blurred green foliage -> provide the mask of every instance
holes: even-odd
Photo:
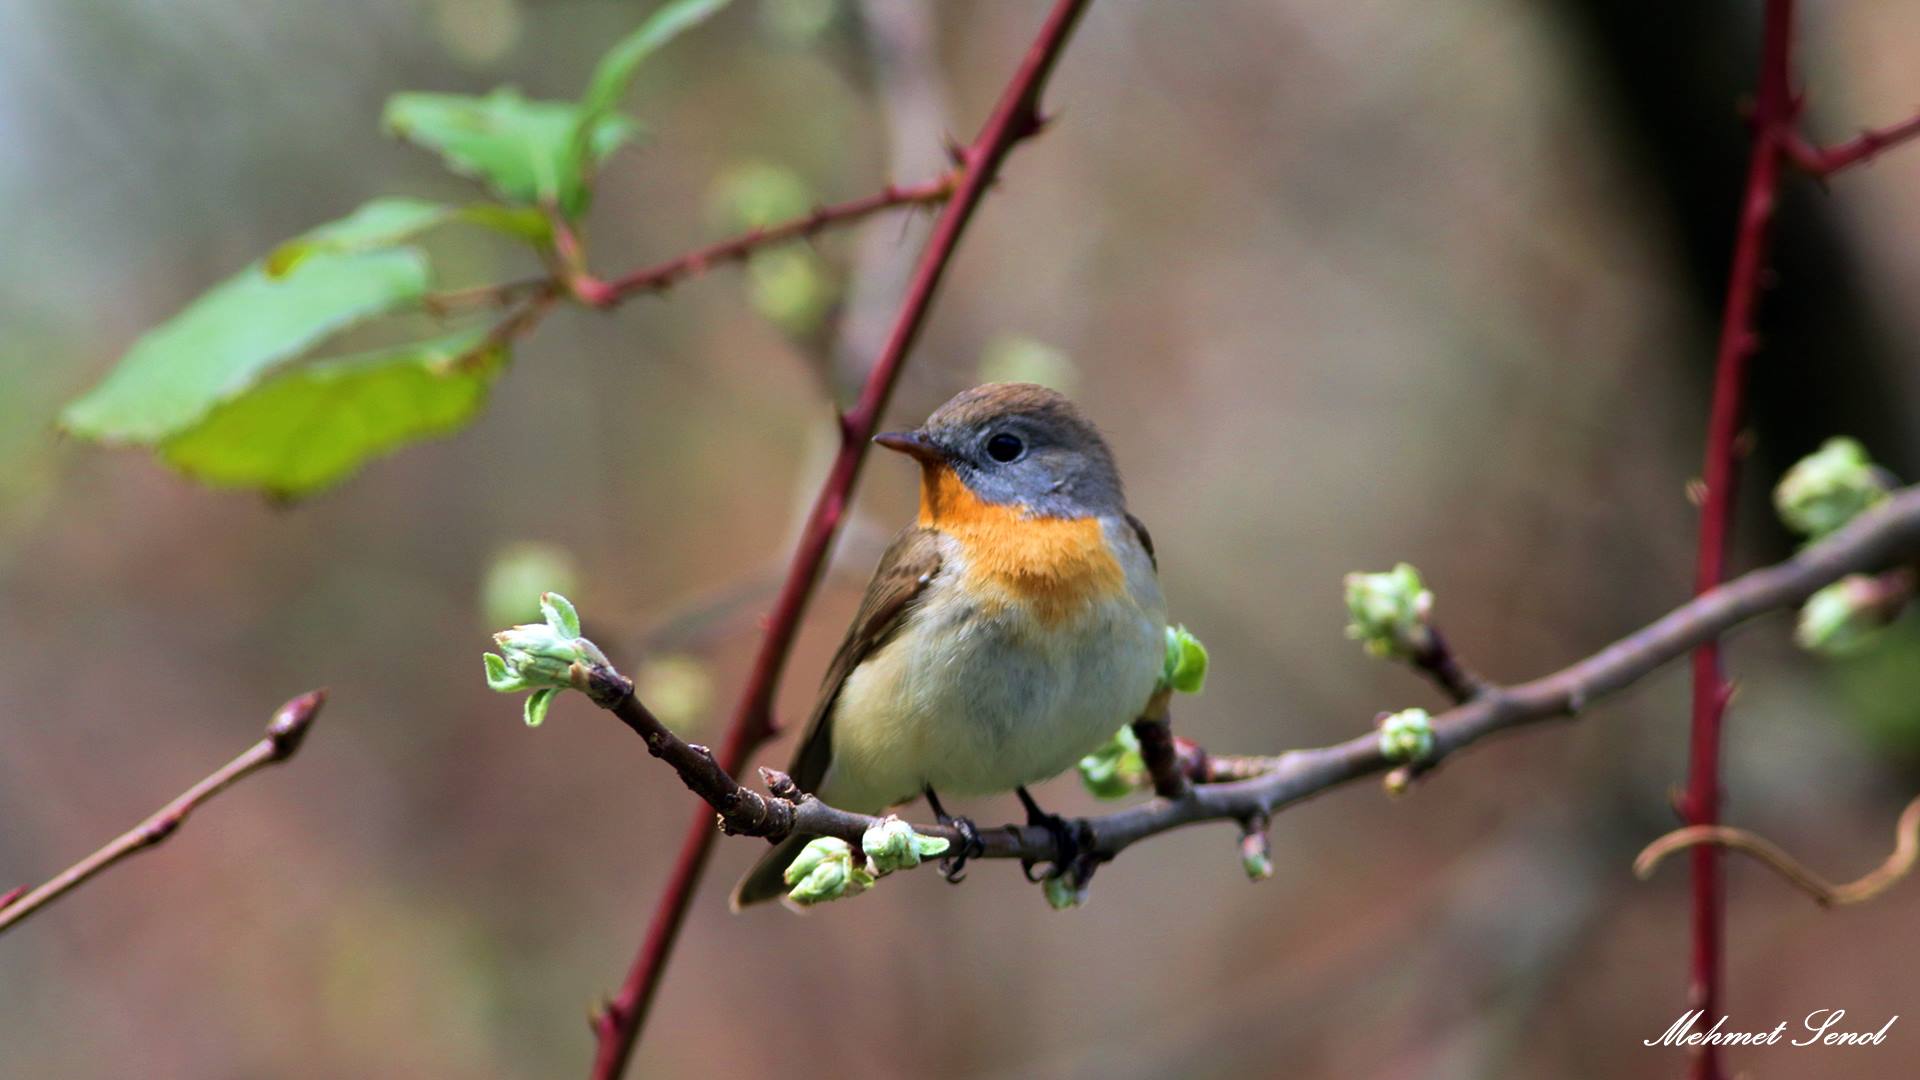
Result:
[[[306,357],[335,333],[381,318],[426,309],[431,273],[426,255],[407,243],[435,225],[461,223],[492,229],[529,244],[550,263],[553,239],[547,211],[573,219],[587,210],[595,167],[639,131],[638,122],[616,111],[644,59],[724,6],[729,0],[669,0],[603,55],[579,102],[531,101],[510,87],[479,95],[402,93],[387,102],[384,125],[403,139],[439,154],[451,171],[477,181],[503,201],[458,208],[411,198],[376,198],[347,217],[287,242],[140,339],[103,383],[67,407],[62,423],[69,432],[101,442],[146,445],[170,465],[211,485],[252,488],[284,499],[308,495],[340,481],[367,461],[418,440],[459,430],[480,413],[491,384],[510,359],[504,332],[455,327],[384,352],[314,360]],[[827,303],[811,280],[786,273],[759,288],[784,322],[815,319]]]

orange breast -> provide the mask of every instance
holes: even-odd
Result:
[[[1030,516],[1018,508],[985,502],[971,492],[950,467],[932,466],[924,469],[919,524],[946,532],[960,542],[965,553],[968,581],[982,601],[1025,602],[1042,624],[1053,625],[1124,588],[1125,574],[1108,546],[1100,520],[1091,517],[1072,519]]]

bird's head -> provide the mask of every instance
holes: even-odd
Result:
[[[1018,507],[1038,516],[1070,518],[1117,514],[1125,510],[1121,484],[1111,452],[1096,427],[1059,392],[1029,383],[992,383],[962,392],[937,409],[920,429],[876,435],[877,444],[913,457],[923,464],[928,501],[934,500],[943,478],[951,474],[975,498],[990,505]]]

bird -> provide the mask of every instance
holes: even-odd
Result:
[[[1060,392],[1032,383],[990,383],[961,392],[934,411],[920,428],[876,435],[875,444],[911,457],[920,465],[919,514],[887,547],[825,678],[788,772],[798,787],[839,808],[873,815],[924,796],[935,816],[966,838],[946,865],[948,880],[959,880],[968,857],[979,853],[978,831],[969,819],[949,817],[939,797],[1017,793],[1032,823],[1050,828],[1064,859],[1074,836],[1061,818],[1041,811],[1025,787],[1059,775],[1134,719],[1154,691],[1164,665],[1166,617],[1151,534],[1127,509],[1118,466],[1100,430]],[[762,857],[731,894],[733,911],[784,894],[783,871],[812,836],[792,835]]]

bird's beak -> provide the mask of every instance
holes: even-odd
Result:
[[[875,436],[873,440],[878,445],[907,455],[927,464],[939,463],[945,460],[945,455],[921,430],[883,433]]]

